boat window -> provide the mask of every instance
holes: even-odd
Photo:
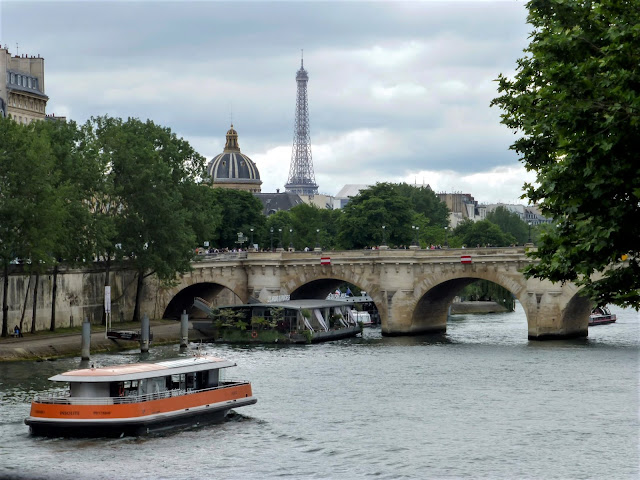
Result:
[[[180,375],[178,374],[174,374],[172,375],[171,376],[171,384],[170,389],[172,390],[179,389],[180,387]]]
[[[194,390],[198,388],[197,386],[196,377],[195,373],[187,373],[186,376],[186,388],[189,389],[194,389]]]
[[[124,381],[123,384],[124,392],[124,396],[127,396],[138,395],[138,388],[139,384],[138,380],[134,380],[130,381]]]

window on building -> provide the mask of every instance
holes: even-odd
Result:
[[[17,84],[20,85],[21,85],[21,75],[17,75]]]
[[[32,88],[32,79],[30,78],[28,78],[28,88]]]
[[[15,76],[12,72],[11,74],[11,83],[14,84],[15,82]]]

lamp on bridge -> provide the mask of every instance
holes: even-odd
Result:
[[[445,233],[445,247],[449,248],[448,247],[448,226],[446,226],[444,227]]]
[[[528,223],[528,243],[532,243],[531,238],[531,227],[532,223],[530,220]]]
[[[292,251],[293,251],[293,230],[291,227],[289,230],[290,234],[289,239],[290,240],[289,245],[289,250]]]
[[[416,244],[416,239],[415,241],[416,236],[414,236],[414,239],[412,241],[412,245],[415,246]],[[417,226],[412,225],[411,229],[415,231],[416,227]]]
[[[419,226],[416,226],[415,229],[416,234],[415,235],[415,245],[419,248],[420,248],[419,231]]]
[[[270,229],[270,250],[273,251],[273,232],[274,230],[272,226]]]
[[[278,248],[282,249],[282,228],[279,228],[279,243]]]
[[[382,225],[382,245],[386,245],[385,232],[386,226],[384,225]]]
[[[250,228],[251,245],[252,250],[254,247],[253,236],[254,228]]]
[[[317,234],[316,243],[316,249],[320,249],[319,235],[320,229],[316,229]]]

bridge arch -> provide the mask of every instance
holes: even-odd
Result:
[[[395,331],[399,322],[404,323],[401,334],[433,333],[446,331],[449,308],[453,300],[464,287],[478,280],[485,280],[501,286],[510,292],[525,306],[526,295],[526,283],[523,278],[515,278],[500,272],[463,271],[442,272],[436,276],[430,275],[417,280],[414,290],[411,295],[402,295],[403,292],[395,292],[391,300],[390,314],[388,320],[393,321]],[[385,330],[390,330],[383,320],[383,334],[395,334]],[[526,306],[528,328],[532,324]]]
[[[212,304],[232,304],[245,303],[248,299],[246,295],[246,288],[243,284],[239,286],[222,278],[211,278],[207,279],[197,275],[186,274],[180,278],[180,282],[176,285],[169,288],[158,288],[157,292],[155,310],[160,318],[179,319],[182,312],[186,311],[190,318],[197,318],[205,314],[193,307],[194,297],[200,297]]]

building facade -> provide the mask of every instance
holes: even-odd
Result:
[[[0,49],[0,115],[11,118],[19,123],[28,124],[35,120],[42,120],[46,118],[46,106],[48,98],[45,93],[44,70],[44,59],[39,56],[18,55],[12,56],[6,46]]]

